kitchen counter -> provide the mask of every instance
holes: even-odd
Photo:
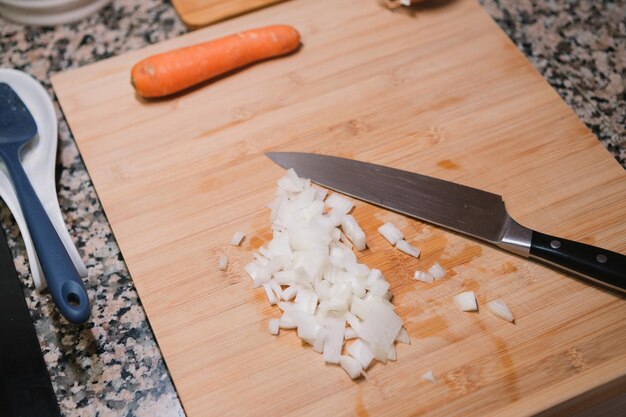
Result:
[[[59,200],[67,225],[88,268],[87,286],[93,305],[91,322],[83,327],[70,326],[62,320],[54,308],[48,293],[38,294],[34,289],[23,244],[16,225],[4,202],[0,202],[0,222],[7,234],[52,380],[62,410],[65,415],[95,416],[122,415],[147,416],[176,416],[184,414],[116,242],[67,125],[56,102],[60,141],[57,167]],[[626,8],[619,2],[598,5],[590,0],[566,5],[549,1],[522,2],[511,0],[484,0],[483,5],[546,79],[622,165],[626,167],[626,84],[622,74],[626,73]],[[186,31],[169,3],[119,0],[81,23],[50,28],[26,28],[0,19],[0,66],[22,70],[37,78],[54,97],[49,80],[50,74],[84,65],[176,36]]]

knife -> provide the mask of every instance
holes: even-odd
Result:
[[[60,412],[57,401],[49,376],[26,301],[16,273],[12,257],[2,231],[0,229],[0,417],[26,417],[30,416],[45,417],[60,417]]]
[[[588,281],[626,293],[626,256],[602,248],[545,234],[520,225],[507,213],[502,196],[463,185],[415,173],[359,161],[324,155],[290,152],[269,152],[267,156],[285,169],[293,168],[299,176],[310,179],[315,183],[356,198],[484,241],[521,256],[536,259],[574,274]]]

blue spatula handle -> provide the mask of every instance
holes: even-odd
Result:
[[[19,149],[15,147],[12,152],[5,148],[2,152],[5,164],[12,179],[19,202],[37,253],[38,258],[50,292],[61,314],[69,321],[76,324],[84,323],[90,316],[90,307],[86,289],[73,263],[34,190],[19,160]]]

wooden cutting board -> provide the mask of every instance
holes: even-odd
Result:
[[[278,338],[268,334],[267,319],[280,316],[242,271],[255,249],[270,240],[269,214],[263,205],[272,199],[276,181],[285,173],[262,154],[270,150],[315,152],[353,158],[423,173],[502,194],[513,217],[526,226],[626,253],[626,174],[474,0],[460,0],[421,10],[415,17],[390,13],[369,0],[295,0],[250,14],[156,45],[53,77],[53,85],[108,217],[188,415],[391,415],[525,415],[545,410],[570,413],[623,390],[626,379],[626,303],[622,299],[546,267],[452,233],[358,202],[354,214],[365,230],[370,249],[358,255],[368,266],[382,269],[395,295],[395,302],[413,343],[398,346],[398,362],[374,365],[363,380],[354,383],[337,367],[324,365],[321,357],[286,330]],[[130,66],[147,55],[249,28],[281,22],[293,25],[302,32],[303,47],[297,54],[259,64],[171,99],[145,102],[136,97],[129,83]],[[375,231],[385,221],[393,221],[423,253],[418,261],[392,249]],[[445,278],[429,286],[412,280],[413,271],[430,267],[437,260],[448,272]],[[475,290],[481,310],[475,314],[459,312],[451,297],[464,290]],[[516,318],[515,326],[488,313],[485,302],[497,298],[507,301]],[[236,230],[246,231],[247,237],[240,249],[227,245]],[[218,254],[229,255],[231,263],[227,272],[218,271]],[[438,380],[434,385],[420,379],[420,375],[431,368]]]
[[[286,0],[172,0],[172,3],[178,14],[187,27],[194,29],[201,27],[235,16],[278,3]]]

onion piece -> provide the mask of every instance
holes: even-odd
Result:
[[[339,359],[339,364],[346,372],[352,379],[355,379],[362,375],[362,369],[360,363],[356,360],[349,356],[341,355]]]
[[[453,297],[454,302],[461,311],[469,312],[470,311],[477,311],[478,309],[476,299],[473,291],[467,291],[462,293],[458,294]]]
[[[395,340],[396,342],[409,345],[410,343],[411,345],[410,339],[406,330],[403,326],[398,333]]]
[[[266,283],[262,285],[269,303],[271,304],[269,305],[276,305],[277,301],[276,295],[273,292],[269,283]]]
[[[498,300],[493,300],[487,303],[487,308],[496,316],[507,321],[512,323],[514,322],[514,318],[508,306],[504,301],[497,299]]]
[[[355,359],[359,362],[363,369],[367,369],[371,363],[374,358],[374,354],[368,346],[359,339],[358,339],[353,343],[346,349],[349,354]]]
[[[357,250],[361,251],[365,250],[366,246],[366,238],[364,233],[352,215],[347,215],[343,217],[341,225],[342,229],[354,245]]]
[[[432,383],[436,383],[436,379],[432,371],[433,370],[428,370],[428,371],[422,374],[421,377],[424,380]]]
[[[290,286],[283,290],[281,296],[282,300],[286,301],[290,301],[294,299],[296,295],[298,288],[295,286]]]
[[[275,318],[273,318],[268,321],[268,329],[271,335],[278,335],[279,333],[279,319]]]
[[[378,232],[392,245],[396,245],[398,241],[403,239],[404,237],[403,233],[391,222],[387,222],[378,228]]]
[[[418,258],[421,252],[418,248],[414,247],[411,245],[406,241],[402,239],[396,243],[395,247],[401,251],[411,256]]]
[[[397,359],[397,353],[396,348],[394,344],[392,344],[388,349],[387,356],[390,361],[396,361]]]
[[[353,209],[354,205],[350,200],[343,196],[336,193],[332,193],[326,200],[326,205],[329,207],[344,215],[349,213]]]
[[[352,313],[352,312],[349,311],[344,314],[344,317],[350,326],[352,328],[357,332],[359,331],[361,324],[361,322],[357,316]]]
[[[443,269],[439,263],[435,262],[428,270],[428,274],[430,274],[434,279],[438,279],[442,278],[445,274],[445,270]]]
[[[346,328],[344,332],[344,340],[348,340],[353,339],[358,337],[357,332],[351,327],[347,328]]]
[[[328,363],[339,363],[344,339],[344,334],[345,324],[344,320],[336,319],[332,319],[328,318],[325,327],[326,336],[324,342],[323,353],[324,361]]]
[[[298,337],[304,340],[309,339],[314,340],[320,328],[315,317],[315,316],[307,314],[301,314],[298,316],[297,333]],[[315,343],[309,343],[312,345]]]
[[[280,317],[279,322],[279,327],[283,329],[293,329],[297,328],[297,323],[289,312],[284,312],[282,316]]]
[[[229,261],[228,257],[224,254],[221,254],[219,257],[219,269],[222,271],[226,271],[228,267]]]
[[[414,279],[426,283],[432,283],[434,279],[434,278],[430,273],[421,271],[415,271],[414,275]]]
[[[230,245],[237,246],[239,246],[245,237],[245,235],[243,232],[239,231],[237,231],[233,236],[230,242]]]
[[[322,353],[323,351],[326,336],[326,332],[324,328],[320,328],[317,333],[313,345],[313,350],[318,353]]]

